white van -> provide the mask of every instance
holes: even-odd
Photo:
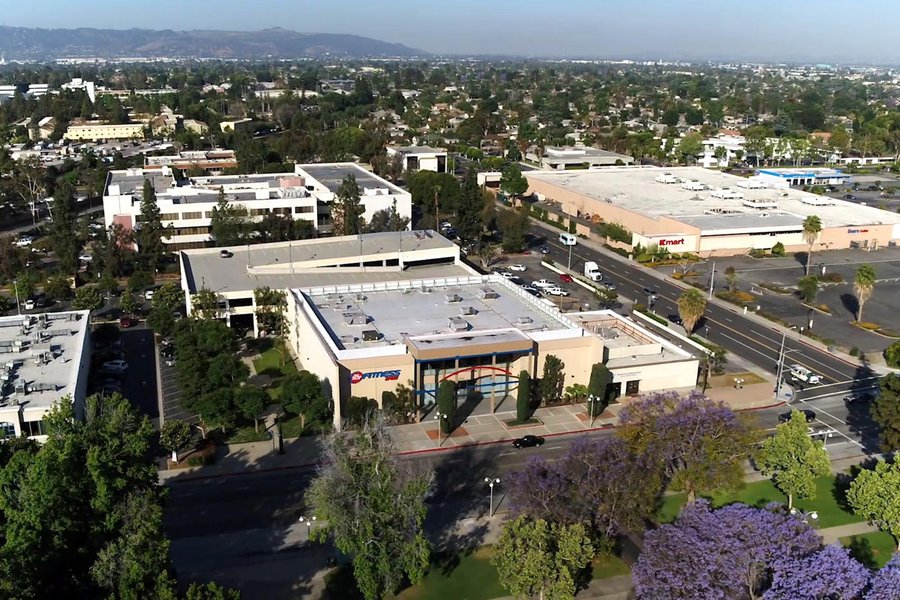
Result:
[[[803,382],[815,385],[821,383],[821,377],[808,369],[798,364],[795,364],[790,366],[790,374],[792,378]]]
[[[560,233],[559,238],[559,242],[564,245],[569,246],[573,246],[577,244],[577,237],[575,234],[567,233]]]

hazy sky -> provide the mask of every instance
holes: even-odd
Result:
[[[470,54],[510,54],[534,56],[641,57],[708,59],[735,58],[816,62],[861,61],[869,63],[900,62],[900,2],[896,0],[614,0],[156,0],[140,3],[117,0],[6,0],[0,15],[0,24],[8,26],[247,30],[278,27],[307,32],[351,33],[399,43],[435,53]]]

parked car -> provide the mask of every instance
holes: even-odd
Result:
[[[679,315],[675,314],[670,314],[667,318],[669,321],[677,325],[683,325],[683,321],[681,317]]]
[[[844,200],[856,200],[857,198],[855,195],[851,194],[845,194],[843,197]]]
[[[599,284],[605,287],[609,290],[611,291],[615,291],[618,289],[617,288],[616,284],[608,280],[605,280]]]
[[[524,272],[528,269],[525,265],[519,264],[512,264],[507,266],[507,267],[510,271],[519,272]]]
[[[15,243],[16,246],[21,248],[24,247],[29,246],[33,243],[34,239],[32,237],[23,235],[18,238]]]
[[[525,286],[524,285],[523,290],[532,295],[536,297],[541,298],[542,296],[541,292],[537,289],[532,286]]]
[[[540,253],[546,255],[550,253],[550,248],[546,245],[542,245],[539,249]]]
[[[556,284],[545,279],[541,279],[532,283],[532,286],[541,289],[553,287],[556,287]]]
[[[79,256],[79,261],[83,262],[84,263],[88,263],[92,262],[93,258],[93,256],[89,254],[85,253]]]
[[[543,445],[545,441],[543,437],[532,435],[526,435],[521,438],[515,439],[512,444],[516,448],[521,448],[538,447]]]
[[[565,297],[571,295],[568,291],[558,286],[552,286],[544,289],[545,293],[556,296],[560,296]]]
[[[516,277],[514,274],[508,271],[498,271],[498,274],[507,279],[512,279]]]
[[[815,420],[816,414],[813,410],[805,409],[801,411],[804,416],[807,422],[811,422]],[[790,421],[793,411],[789,411],[779,415],[779,422],[783,423],[789,421]]]
[[[123,373],[127,371],[128,367],[128,363],[124,360],[114,360],[105,362],[101,367],[101,372],[106,373]]]
[[[861,393],[854,393],[843,397],[843,401],[847,404],[864,404],[869,402],[874,399],[874,395],[870,393],[863,392]]]
[[[566,283],[570,283],[574,281],[571,275],[564,273],[559,276],[560,280]]]
[[[226,249],[222,249],[219,253],[220,258],[229,258],[233,256],[232,252]]]
[[[31,299],[27,299],[24,303],[24,309],[28,311],[36,309],[35,308],[35,300]]]
[[[153,289],[149,289],[145,291],[143,295],[145,299],[145,300],[150,301],[153,299],[156,289],[154,287]]]
[[[138,319],[132,315],[125,314],[121,316],[119,320],[119,326],[122,328],[129,328],[134,326],[138,324]]]

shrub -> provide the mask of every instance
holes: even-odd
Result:
[[[859,322],[857,321],[853,323],[858,327],[871,331],[876,331],[882,328],[878,324],[870,322]]]
[[[884,350],[883,355],[887,365],[893,368],[897,368],[900,367],[900,342],[894,342]]]
[[[833,271],[827,273],[823,275],[818,276],[818,280],[821,282],[838,283],[842,283],[844,280],[841,274]]]
[[[762,249],[754,249],[749,252],[749,256],[756,258],[762,258],[766,256],[766,251]]]
[[[531,383],[529,374],[527,370],[522,370],[519,375],[517,393],[517,402],[516,406],[517,412],[517,422],[522,423],[529,421],[531,410]]]
[[[854,346],[850,349],[849,354],[850,356],[857,357],[859,356],[860,352],[859,348],[855,346]]]
[[[640,263],[646,263],[651,262],[654,260],[655,256],[648,254],[644,253],[646,254],[641,254],[636,257],[635,260]]]
[[[785,252],[785,248],[783,243],[778,242],[772,247],[771,252],[773,256],[784,256]]]
[[[203,466],[204,461],[202,456],[193,456],[187,459],[187,465],[192,467]]]

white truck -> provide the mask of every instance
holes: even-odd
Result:
[[[584,264],[584,276],[588,278],[592,281],[597,282],[601,281],[603,277],[602,273],[600,272],[598,263],[593,261],[586,261]]]
[[[821,377],[808,369],[798,364],[791,365],[789,373],[792,378],[809,384],[816,385],[821,383]]]

